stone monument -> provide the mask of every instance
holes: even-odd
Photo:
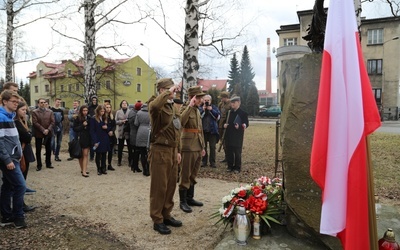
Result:
[[[323,244],[332,249],[342,249],[340,241],[334,237],[319,234],[319,228],[321,212],[321,190],[313,181],[310,174],[310,159],[318,95],[322,54],[317,54],[313,53],[297,59],[286,60],[282,62],[280,74],[281,104],[282,108],[281,123],[281,132],[282,160],[284,175],[285,199],[287,203],[287,226],[289,233],[298,238],[304,239],[315,242],[318,244]]]

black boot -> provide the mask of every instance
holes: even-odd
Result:
[[[107,174],[106,167],[104,166],[102,167],[101,168],[102,174]]]
[[[148,166],[144,166],[143,169],[143,175],[148,176],[150,176],[149,169],[149,167]]]
[[[194,185],[191,185],[189,189],[187,191],[187,197],[186,195],[187,199],[186,200],[188,205],[191,206],[203,206],[203,203],[195,200],[193,199],[194,195]]]
[[[111,164],[109,164],[107,169],[111,171],[114,171],[116,169],[114,168],[113,168]]]
[[[137,166],[135,168],[134,166],[133,172],[138,172],[139,173],[143,171]]]
[[[187,213],[191,213],[192,211],[192,210],[188,204],[187,203],[186,199],[187,195],[187,191],[189,190],[183,189],[179,189],[180,204],[180,208],[185,212]]]
[[[100,167],[98,165],[97,168],[97,173],[98,175],[102,175],[102,172]]]

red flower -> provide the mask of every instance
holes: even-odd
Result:
[[[240,190],[238,194],[236,195],[241,198],[245,198],[247,194],[246,190]]]

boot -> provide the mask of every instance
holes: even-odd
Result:
[[[97,168],[97,173],[98,175],[102,175],[102,172],[100,167],[98,165]]]
[[[102,169],[101,170],[102,174],[107,174],[106,167],[104,166],[100,168]]]
[[[187,213],[191,213],[192,211],[192,210],[189,205],[188,205],[186,201],[187,193],[188,190],[184,189],[179,189],[180,204],[180,208],[185,212]]]
[[[137,166],[135,168],[134,166],[133,172],[138,172],[139,173],[143,171]]]
[[[114,168],[113,168],[111,164],[109,164],[107,169],[111,171],[114,171],[116,169]]]
[[[148,166],[144,166],[143,169],[143,175],[145,176],[149,176],[150,175],[149,172]]]
[[[203,203],[195,200],[193,199],[194,195],[194,185],[191,185],[189,189],[187,191],[187,197],[186,195],[187,199],[186,200],[188,205],[191,206],[203,206]]]

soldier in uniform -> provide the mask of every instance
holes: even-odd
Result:
[[[224,129],[224,125],[226,122],[228,112],[230,109],[230,102],[229,97],[230,93],[228,92],[223,92],[225,91],[221,92],[219,96],[218,96],[221,100],[218,106],[219,112],[220,110],[221,117],[218,124],[219,130],[219,134],[222,140],[223,138],[222,139]],[[225,155],[224,159],[220,162],[227,162],[227,156],[225,143],[222,141],[220,142],[223,143],[223,147]]]
[[[205,154],[204,146],[205,148],[201,116],[199,110],[199,106],[201,105],[204,94],[199,86],[195,86],[188,89],[188,93],[190,101],[186,107],[182,107],[181,121],[183,129],[182,130],[181,142],[182,148],[182,166],[181,177],[179,187],[180,207],[183,211],[188,213],[192,212],[191,206],[202,206],[204,204],[193,199],[194,195],[194,186],[196,183],[196,177],[200,167],[202,158]]]
[[[157,81],[157,89],[160,95],[150,102],[149,107],[150,120],[152,128],[151,137],[151,143],[149,155],[151,176],[150,195],[150,215],[154,224],[152,228],[162,234],[170,234],[171,230],[167,226],[179,227],[182,226],[182,222],[173,218],[171,212],[174,205],[173,198],[176,189],[178,165],[181,161],[180,146],[180,118],[179,111],[174,107],[173,102],[174,93],[177,89],[171,78],[164,78]]]

